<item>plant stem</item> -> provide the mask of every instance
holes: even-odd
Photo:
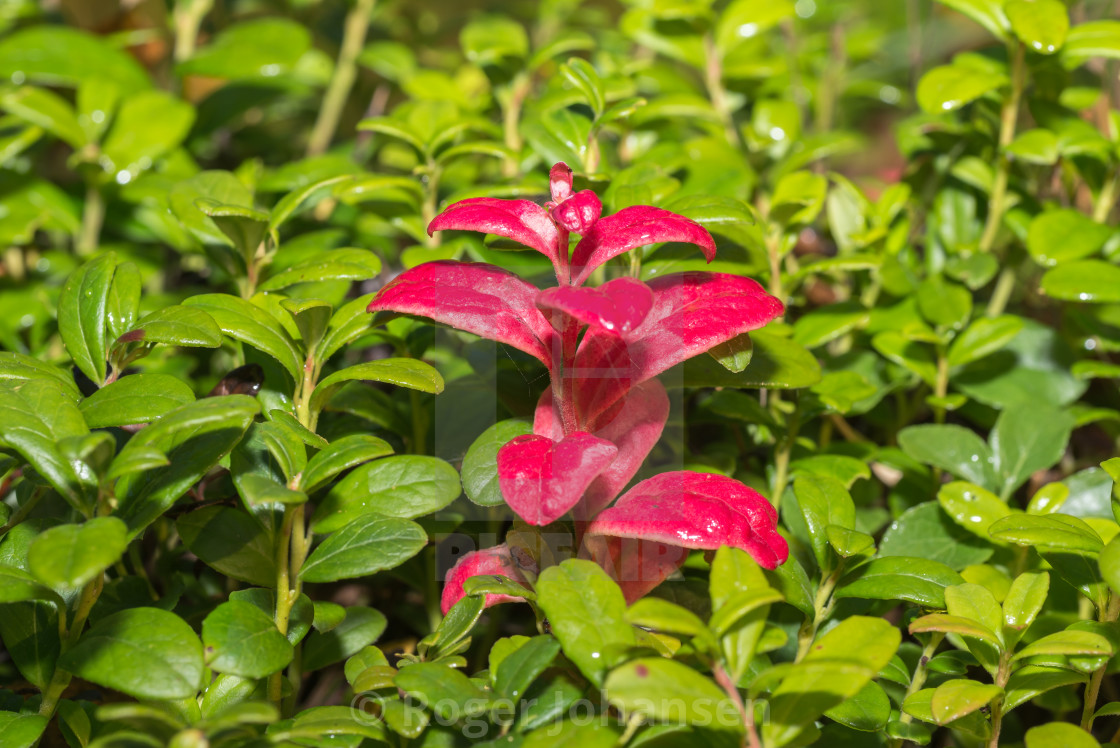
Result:
[[[832,594],[839,580],[844,567],[842,561],[821,584],[814,599],[814,615],[811,621],[807,620],[802,626],[799,633],[798,651],[794,662],[800,662],[808,653],[811,647],[818,629],[831,612],[833,602]]]
[[[531,80],[528,72],[522,71],[516,75],[511,83],[502,111],[503,121],[503,133],[505,146],[515,153],[520,153],[523,144],[519,129],[520,118],[523,104],[531,89]],[[507,177],[517,176],[519,165],[516,160],[507,159],[503,166],[503,175]]]
[[[1112,179],[1108,180],[1102,188],[1094,207],[1093,215],[1093,219],[1099,223],[1105,223],[1109,217],[1117,201],[1120,190],[1120,170]]]
[[[1081,728],[1091,733],[1100,689],[1107,669],[1107,664],[1094,672],[1086,686],[1084,697],[1084,704],[1081,722]],[[1120,595],[1111,594],[1106,610],[1101,611],[1099,618],[1102,623],[1108,623],[1116,621],[1120,616]]]
[[[203,19],[213,7],[213,0],[182,0],[176,7],[174,18],[175,28],[175,37],[174,58],[176,62],[182,62],[193,56],[200,26]]]
[[[1003,268],[998,278],[986,311],[987,317],[996,317],[1002,314],[1005,309],[1015,285],[1016,277],[1015,270],[1010,264]]]
[[[753,705],[749,702],[744,702],[736,684],[721,663],[716,663],[712,669],[713,675],[717,683],[727,694],[729,698],[741,715],[746,732],[745,744],[746,748],[760,748],[761,744],[757,732],[754,720]]]
[[[428,164],[427,179],[425,186],[424,200],[422,206],[422,218],[424,227],[428,226],[437,214],[439,184],[441,176],[440,167],[431,159]],[[429,238],[429,246],[434,247],[439,246],[442,234],[437,232]]]
[[[10,517],[7,523],[2,527],[0,527],[0,539],[13,528],[24,521],[39,502],[45,493],[45,489],[39,489],[35,490],[29,498],[21,505],[17,509]]]
[[[89,256],[95,252],[99,244],[99,239],[105,212],[104,197],[96,182],[92,177],[87,183],[87,187],[80,231],[76,243],[76,251],[79,256]]]
[[[949,376],[949,367],[948,358],[944,346],[939,344],[937,354],[937,376],[935,384],[935,397],[943,401],[947,394]],[[934,409],[935,422],[939,424],[943,424],[946,417],[946,412],[944,406],[939,404]]]
[[[792,413],[786,423],[786,433],[775,452],[775,466],[774,481],[772,489],[771,502],[774,507],[778,508],[788,480],[788,467],[792,451],[800,426],[800,401],[798,400]]]
[[[61,644],[60,655],[65,653],[76,644],[80,637],[89,614],[103,588],[104,574],[99,574],[83,588],[73,619]],[[44,692],[38,714],[50,719],[54,714],[62,694],[72,679],[72,674],[56,666],[50,682]],[[66,611],[59,609],[59,616],[64,619]]]
[[[317,156],[326,152],[335,133],[347,99],[357,75],[357,60],[365,41],[375,0],[357,0],[346,18],[341,47],[335,69],[326,92],[307,146],[307,157]]]
[[[1004,697],[1002,693],[991,701],[991,724],[992,734],[988,744],[988,748],[998,748],[1003,716],[1003,703]],[[1000,656],[999,668],[995,678],[995,684],[1001,689],[1005,689],[1010,675],[1010,664],[1011,652],[1005,652]]]
[[[1000,131],[997,152],[998,165],[990,198],[987,221],[978,246],[978,252],[991,252],[998,233],[1004,213],[1010,168],[1010,160],[1003,151],[1014,140],[1020,102],[1025,80],[1025,49],[1023,43],[1015,42],[1012,54],[1012,86],[1010,94],[1001,111]]]
[[[302,517],[302,507],[286,506],[284,512],[281,529],[276,542],[275,555],[277,574],[275,595],[276,599],[275,624],[281,634],[287,635],[293,598],[290,582],[290,552],[293,528],[297,513]],[[283,673],[278,671],[270,677],[268,685],[268,697],[279,710],[282,706],[282,687]]]
[[[934,632],[926,646],[924,647],[903,701],[907,698],[920,690],[928,677],[927,665],[946,635],[940,632]],[[897,738],[890,744],[889,748],[900,748],[905,741],[901,738]],[[910,723],[913,718],[904,712],[900,715],[900,723]]]
[[[711,35],[705,35],[704,40],[705,64],[704,72],[705,83],[709,93],[709,98],[723,125],[728,142],[735,146],[742,145],[741,138],[735,126],[726,90],[723,85],[722,78],[722,61]]]

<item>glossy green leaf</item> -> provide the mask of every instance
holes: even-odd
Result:
[[[276,584],[275,556],[272,539],[250,515],[237,509],[217,506],[203,508],[180,517],[176,523],[177,530],[187,548],[202,561],[221,573],[238,580],[269,588]]]
[[[374,381],[387,383],[406,388],[437,394],[443,391],[444,381],[438,372],[430,365],[414,359],[391,358],[355,365],[329,375],[319,382],[312,394],[310,407],[313,413],[322,409],[343,383],[350,381]]]
[[[1003,9],[1004,3],[1000,0],[937,0],[942,4],[964,14],[981,25],[997,38],[1003,38],[1010,29],[1010,24]]]
[[[1041,288],[1048,295],[1059,300],[1098,303],[1120,303],[1120,267],[1101,260],[1079,260],[1066,263],[1047,271],[1041,282]]]
[[[439,718],[450,723],[480,714],[488,708],[489,702],[486,693],[476,686],[462,673],[440,664],[421,662],[401,670],[395,678],[396,685],[403,691],[415,697]]]
[[[68,277],[60,295],[58,305],[58,322],[60,334],[76,366],[99,386],[105,378],[107,348],[106,343],[106,331],[108,299],[116,264],[114,253],[107,253],[89,261]]]
[[[625,714],[639,714],[661,723],[676,724],[699,724],[720,729],[740,730],[742,726],[738,720],[712,719],[727,699],[726,693],[711,680],[683,663],[659,657],[635,659],[611,671],[604,684],[607,699]]]
[[[1056,53],[1063,44],[1070,26],[1069,12],[1066,6],[1058,0],[1008,0],[1005,6],[1005,11],[1012,30],[1022,43],[1035,52],[1047,55]]]
[[[1074,423],[1072,416],[1065,412],[1042,406],[1024,403],[1004,409],[989,437],[1001,480],[1000,493],[1006,497],[1028,480],[1033,473],[1050,467],[1063,457]]]
[[[190,104],[177,97],[162,91],[153,90],[143,92],[124,98],[102,143],[100,165],[119,184],[126,184],[152,167],[155,161],[176,147],[183,141],[195,119],[195,110]]]
[[[333,487],[319,505],[312,519],[312,529],[319,533],[331,532],[356,519],[370,515],[410,519],[430,514],[444,508],[460,495],[461,491],[458,474],[451,465],[432,456],[401,455],[378,460],[355,469]]]
[[[1002,603],[1003,619],[1008,645],[1012,646],[1030,626],[1042,610],[1048,594],[1050,578],[1046,572],[1024,572],[1014,580]]]
[[[939,490],[937,496],[939,504],[956,523],[965,529],[983,539],[990,539],[989,530],[992,523],[1011,514],[1011,509],[994,494],[974,484],[959,481],[955,481],[944,485]]]
[[[274,621],[257,607],[247,602],[231,600],[220,605],[207,615],[202,624],[202,641],[205,648],[207,665],[216,671],[248,678],[260,678],[280,670],[292,660],[294,649],[282,633],[278,630]]]
[[[1061,55],[1067,67],[1076,67],[1095,57],[1120,59],[1120,20],[1097,20],[1078,24],[1069,30]]]
[[[194,394],[186,384],[174,377],[157,373],[141,373],[123,377],[105,386],[80,403],[79,408],[89,428],[99,428],[152,422],[171,410],[194,401]]]
[[[354,434],[333,441],[311,458],[301,475],[300,489],[310,494],[323,487],[334,477],[344,471],[370,461],[393,453],[393,448],[381,438],[363,434]]]
[[[251,507],[263,504],[270,504],[299,505],[307,502],[308,498],[306,493],[288,488],[265,476],[255,473],[246,473],[234,477],[234,484],[246,505]]]
[[[378,256],[368,250],[349,248],[332,250],[317,254],[313,258],[293,265],[268,277],[258,288],[262,291],[272,291],[298,284],[332,280],[365,280],[376,277],[381,270],[382,265]]]
[[[57,447],[57,443],[63,439],[88,433],[88,428],[80,411],[66,390],[53,379],[38,379],[9,384],[0,384],[0,439],[24,458],[72,505],[79,506],[86,490],[82,485],[75,466],[68,461]]]
[[[1100,748],[1100,744],[1094,739],[1092,735],[1074,724],[1063,722],[1052,722],[1044,725],[1033,727],[1027,731],[1025,738],[1026,748]]]
[[[961,718],[986,706],[995,699],[1003,694],[1003,690],[998,686],[965,679],[956,679],[947,681],[936,688],[931,698],[931,712],[937,724],[946,724]]]
[[[1041,516],[1022,514],[1015,514],[997,521],[990,526],[989,532],[993,538],[1020,545],[1033,547],[1040,550],[1097,553],[1103,548],[1103,543],[1095,531],[1084,522],[1072,516],[1059,514]]]
[[[86,136],[79,123],[73,107],[61,97],[47,89],[28,86],[0,92],[0,108],[54,135],[76,149],[82,148],[87,141]]]
[[[821,375],[820,365],[810,351],[789,339],[762,330],[750,333],[754,351],[750,363],[742,373],[731,372],[709,356],[697,356],[665,372],[660,378],[667,387],[709,387],[794,389],[808,387],[820,381]]]
[[[840,704],[827,710],[825,716],[849,728],[863,732],[875,732],[885,727],[891,712],[891,702],[883,688],[874,682],[866,684],[860,691]]]
[[[125,334],[129,340],[180,346],[215,348],[221,344],[221,330],[213,318],[202,310],[188,306],[172,305],[154,311],[141,319]]]
[[[925,112],[933,114],[954,110],[966,105],[1007,83],[1006,77],[992,75],[990,72],[961,64],[951,64],[933,68],[922,76],[917,89],[917,101]]]
[[[512,439],[522,435],[532,433],[531,425],[526,421],[510,419],[495,424],[486,429],[471,445],[464,456],[461,469],[463,490],[471,501],[482,506],[498,506],[505,502],[499,488],[496,459],[498,450]]]
[[[909,427],[898,433],[899,445],[909,456],[919,461],[947,471],[983,488],[994,489],[998,486],[995,471],[995,457],[992,450],[975,432],[961,426],[929,424]]]
[[[310,31],[295,21],[280,17],[263,17],[234,24],[224,29],[213,41],[202,47],[189,59],[177,66],[178,73],[230,79],[249,79],[274,76],[291,70],[310,47],[311,41]]]
[[[626,605],[621,590],[598,565],[586,560],[567,560],[542,572],[536,586],[540,604],[548,618],[553,633],[560,642],[566,656],[594,683],[602,686],[606,671],[611,665],[612,648],[629,646],[635,644],[635,635],[625,620]]]
[[[39,714],[25,714],[7,711],[2,711],[0,715],[0,734],[4,737],[5,745],[11,748],[32,748],[38,744],[40,738],[46,729],[49,721],[47,717]]]
[[[300,572],[300,578],[307,582],[327,582],[360,577],[397,566],[418,553],[427,544],[427,535],[419,525],[404,519],[370,515],[357,518],[333,533],[311,553]]]
[[[184,304],[200,309],[210,315],[225,334],[265,353],[278,361],[291,376],[293,381],[302,381],[303,361],[295,342],[276,319],[263,309],[244,299],[222,294],[205,294],[188,298]]]
[[[371,608],[359,606],[351,606],[346,609],[345,619],[329,631],[323,632],[314,631],[309,634],[303,644],[303,655],[302,666],[305,671],[312,672],[341,661],[357,653],[377,640],[385,630],[387,623],[385,616],[378,611]]]
[[[77,589],[100,574],[119,559],[127,547],[127,526],[116,517],[97,517],[79,525],[71,524],[59,525],[46,530],[35,538],[28,551],[27,560],[29,570],[41,583],[56,589]]]
[[[93,34],[59,25],[32,25],[10,34],[0,42],[0,77],[17,81],[27,80],[53,86],[75,87],[84,80],[98,78],[113,81],[125,92],[135,92],[150,88],[152,84],[146,71],[128,52]]]
[[[123,611],[100,620],[85,633],[74,647],[65,652],[58,662],[60,666],[79,677],[140,699],[181,699],[195,696],[203,678],[203,647],[195,633],[185,621],[174,614],[157,608],[141,607]]]
[[[983,317],[975,320],[953,340],[948,353],[949,366],[961,366],[983,358],[1002,348],[1019,333],[1023,326],[1020,318],[1012,315],[1004,315],[997,317]]]
[[[887,600],[902,600],[933,609],[943,609],[945,604],[944,591],[946,586],[963,583],[961,576],[945,565],[935,561],[898,556],[874,559],[842,578],[834,594],[838,598],[852,597]]]
[[[530,639],[500,662],[494,675],[494,691],[509,699],[516,700],[524,696],[534,681],[553,661],[560,651],[560,644],[555,638],[544,636],[537,636]]]

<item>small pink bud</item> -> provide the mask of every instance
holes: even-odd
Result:
[[[572,170],[563,162],[557,162],[549,172],[550,188],[553,203],[560,203],[569,197],[572,193]]]
[[[571,196],[559,204],[549,206],[550,217],[560,226],[568,231],[582,235],[586,233],[598,220],[602,211],[602,203],[594,192],[590,190],[583,190]]]

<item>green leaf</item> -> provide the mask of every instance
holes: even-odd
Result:
[[[319,382],[312,394],[310,404],[311,412],[318,413],[343,383],[350,381],[371,381],[382,382],[425,392],[438,394],[443,391],[444,382],[438,371],[430,365],[418,360],[405,358],[388,358],[356,365],[334,373]]]
[[[731,372],[709,356],[697,356],[665,372],[660,378],[667,387],[709,387],[793,389],[808,387],[820,382],[821,374],[820,364],[809,350],[789,339],[760,329],[750,334],[753,346],[753,355],[749,366],[741,373]]]
[[[974,321],[952,341],[948,354],[948,362],[951,367],[961,366],[983,358],[1002,348],[1019,333],[1023,326],[1021,319],[1013,315],[1004,315],[997,317],[982,317]]]
[[[945,589],[945,596],[948,615],[961,617],[980,624],[995,634],[1000,649],[1002,649],[1002,631],[1004,620],[1002,609],[992,593],[986,588],[978,584],[967,583],[950,586]]]
[[[204,294],[191,297],[185,301],[186,305],[200,309],[210,315],[225,334],[259,350],[277,360],[291,376],[293,382],[302,381],[303,360],[295,342],[276,319],[259,307],[244,299],[222,294]]]
[[[891,702],[883,688],[876,683],[872,682],[865,685],[860,691],[837,706],[826,710],[825,716],[852,729],[867,732],[875,732],[884,728],[890,716]]]
[[[724,601],[711,617],[709,624],[711,631],[718,637],[723,637],[734,628],[747,616],[762,607],[783,601],[784,597],[778,590],[767,587],[761,587],[737,593]],[[694,632],[683,632],[695,636],[706,636],[706,630],[702,627]],[[628,614],[628,618],[634,622],[633,614]],[[673,629],[663,629],[669,631],[673,634]]]
[[[216,671],[247,678],[261,678],[285,667],[293,659],[294,647],[278,629],[275,622],[259,608],[248,602],[232,600],[220,605],[208,614],[202,624],[202,641],[205,648],[207,665]]]
[[[115,254],[110,252],[87,262],[68,277],[59,297],[58,306],[58,320],[59,332],[74,363],[89,378],[99,385],[104,381],[106,366],[106,330],[108,299],[116,264]]]
[[[954,679],[945,682],[938,686],[932,695],[931,710],[936,723],[944,725],[961,718],[986,706],[996,698],[1003,694],[1003,689],[993,684],[983,684],[972,680]]]
[[[1058,300],[1097,303],[1120,303],[1120,267],[1101,260],[1080,260],[1066,263],[1047,271],[1041,280],[1041,288],[1048,295]]]
[[[741,720],[719,719],[721,706],[726,709],[727,694],[711,680],[683,663],[661,657],[648,657],[631,661],[611,671],[604,684],[607,700],[626,715],[638,714],[661,723],[674,724],[698,724],[702,726],[742,731]]]
[[[565,64],[561,65],[559,71],[561,76],[581,94],[597,119],[601,116],[605,108],[605,93],[602,79],[591,64],[581,58],[572,57]]]
[[[908,629],[912,633],[944,632],[954,634],[987,643],[998,650],[1001,644],[997,634],[989,628],[982,624],[965,617],[939,613],[932,613],[912,621]]]
[[[1104,545],[1097,533],[1082,520],[1068,515],[1056,514],[1042,516],[1022,514],[1014,514],[993,523],[989,531],[993,538],[1018,545],[1033,547],[1041,551],[1053,551],[1099,553]]]
[[[539,675],[550,666],[560,650],[560,643],[550,636],[537,636],[531,638],[516,650],[504,658],[498,666],[494,676],[494,689],[496,693],[515,701],[522,698]]]
[[[159,373],[141,373],[123,377],[105,386],[80,403],[79,407],[89,428],[99,428],[152,422],[171,410],[194,401],[194,395],[190,388],[178,378]]]
[[[204,668],[202,644],[186,622],[174,614],[158,608],[142,607],[125,610],[102,619],[85,632],[76,645],[63,654],[58,665],[81,678],[140,699],[182,699],[195,697],[202,682]]]
[[[963,583],[963,578],[949,567],[936,561],[899,556],[875,559],[851,572],[841,579],[835,593],[836,598],[850,597],[887,600],[904,600],[927,608],[942,609],[945,605],[944,590],[946,586]]]
[[[350,657],[376,641],[385,630],[387,623],[385,616],[378,611],[367,607],[351,606],[346,609],[345,619],[329,631],[325,632],[312,631],[303,644],[303,654],[302,667],[305,672],[313,672]]]
[[[123,522],[114,517],[96,517],[80,525],[72,524],[59,525],[48,529],[36,537],[28,550],[27,561],[29,570],[42,583],[55,589],[77,589],[100,574],[119,559],[127,547],[127,528]]]
[[[335,312],[328,324],[327,330],[316,352],[316,357],[320,362],[324,362],[340,349],[364,333],[371,325],[373,316],[365,311],[374,294],[368,294],[359,297],[345,304]]]
[[[989,438],[1001,481],[1000,492],[1003,497],[1008,497],[1037,471],[1051,467],[1063,456],[1074,424],[1074,419],[1069,413],[1038,404],[1019,403],[1002,411]]]
[[[918,308],[923,317],[931,324],[940,329],[961,330],[968,321],[972,310],[972,293],[963,286],[945,281],[941,275],[934,275],[922,282],[917,291]]]
[[[482,596],[473,596],[469,595],[456,602],[443,618],[433,632],[422,640],[420,644],[436,652],[455,649],[458,644],[468,636],[482,614],[484,607],[484,600]]]
[[[1079,24],[1070,29],[1061,54],[1065,66],[1072,69],[1095,57],[1120,59],[1120,21],[1112,20],[1098,20]]]
[[[918,103],[925,112],[935,114],[960,108],[1007,83],[1006,76],[994,75],[989,71],[961,64],[952,64],[935,67],[924,74],[919,82],[916,94]]]
[[[67,143],[75,149],[81,149],[87,141],[85,133],[79,124],[73,108],[66,100],[47,89],[28,86],[19,88],[0,91],[0,108],[54,135]]]
[[[1032,164],[1043,165],[1052,165],[1056,163],[1060,155],[1058,136],[1054,132],[1041,128],[1036,128],[1022,133],[1015,138],[1005,149],[1005,153],[1017,160]]]
[[[770,218],[786,226],[812,223],[819,214],[824,205],[828,187],[827,179],[821,175],[806,171],[798,171],[783,176],[776,185],[771,200]]]
[[[10,384],[0,384],[0,440],[23,457],[75,508],[82,506],[84,489],[75,468],[62,454],[56,445],[64,438],[88,434],[88,430],[81,413],[66,390],[53,379],[39,379]]]
[[[1007,33],[1010,29],[1010,24],[1003,9],[1003,0],[937,0],[942,4],[964,14],[982,26],[999,39],[1005,38]]]
[[[382,744],[387,742],[388,736],[380,722],[368,719],[356,719],[353,706],[322,706],[303,710],[294,719],[281,721],[269,725],[265,732],[272,743],[283,745],[293,741],[298,745],[309,745],[322,744],[324,736],[351,736],[358,739],[335,742],[337,738],[332,739],[331,746],[347,746],[355,748],[366,738]]]
[[[184,100],[162,91],[153,90],[143,92],[124,98],[103,141],[99,162],[104,171],[114,175],[117,184],[125,184],[152,167],[154,162],[182,143],[195,119],[195,109]]]
[[[794,324],[792,340],[811,349],[823,345],[865,325],[870,317],[869,311],[857,302],[842,302],[818,308],[799,318]]]
[[[394,568],[418,553],[427,544],[427,535],[419,525],[404,519],[368,515],[354,520],[332,534],[312,552],[300,572],[300,578],[306,582],[328,582],[365,576],[386,569]]]
[[[25,570],[11,566],[0,565],[0,603],[8,604],[25,601],[42,600],[58,604],[61,608],[62,604],[60,596]]]
[[[1100,744],[1095,740],[1093,736],[1076,725],[1062,722],[1052,722],[1044,725],[1033,727],[1027,731],[1025,738],[1026,748],[1100,748]]]
[[[899,445],[907,455],[918,461],[947,471],[966,480],[989,490],[997,487],[993,450],[974,432],[964,427],[952,425],[930,424],[909,427],[899,432],[898,439]]]
[[[296,284],[338,280],[348,280],[361,281],[376,277],[381,271],[382,264],[378,256],[369,250],[349,248],[331,250],[315,254],[312,258],[295,264],[267,278],[258,288],[262,291],[270,291],[282,289]]]
[[[756,652],[770,609],[763,601],[772,594],[770,582],[759,565],[745,552],[740,549],[724,546],[717,550],[712,561],[709,585],[713,614],[709,622],[711,628],[721,630],[721,647],[733,681],[738,681],[747,670]],[[779,586],[792,604],[803,610],[812,606],[811,600],[799,600],[796,593],[803,592],[806,599],[811,593],[803,589],[810,585],[804,571],[794,558],[775,571]]]
[[[121,452],[121,457],[135,450],[155,449],[166,455],[170,464],[165,467],[125,476],[118,480],[116,490],[119,507],[115,515],[126,521],[132,533],[137,533],[157,518],[204,475],[239,442],[258,412],[258,402],[253,398],[240,394],[205,399],[188,404],[166,414],[133,436]]]
[[[1041,611],[1045,603],[1049,589],[1049,575],[1045,572],[1024,572],[1014,580],[1002,603],[1003,623],[1007,644],[1011,648],[1031,625]]]
[[[238,205],[229,205],[203,198],[196,201],[196,207],[203,213],[207,215],[245,259],[247,265],[251,263],[253,257],[267,234],[269,217],[266,213],[255,209]]]
[[[139,307],[142,279],[137,266],[131,262],[123,262],[116,267],[107,302],[107,323],[109,340],[114,341],[134,326],[136,321]]]
[[[372,514],[387,517],[410,519],[430,514],[445,507],[457,498],[461,492],[458,474],[451,465],[437,458],[427,456],[405,455],[385,458],[362,466],[354,470],[335,485],[321,502],[312,517],[312,530],[318,533],[332,532],[352,521]]]
[[[626,604],[620,589],[597,564],[589,561],[571,559],[543,570],[536,586],[540,604],[548,618],[553,633],[560,642],[566,656],[596,685],[603,686],[605,671],[610,667],[613,648],[631,646],[636,642],[633,630],[625,621]]]
[[[776,0],[769,2],[762,0],[735,0],[722,11],[717,22],[715,36],[717,48],[724,54],[751,39],[775,27],[783,21],[795,17],[795,3],[790,0]]]
[[[496,458],[500,448],[515,437],[532,433],[532,425],[525,421],[514,419],[508,419],[494,424],[485,430],[471,445],[464,456],[461,470],[463,490],[471,501],[482,506],[498,506],[504,504],[504,499],[499,489]]]
[[[253,196],[243,182],[230,172],[214,170],[201,172],[176,184],[169,193],[168,200],[172,212],[182,225],[201,242],[213,245],[233,246],[231,241],[197,205],[200,200],[208,200],[222,204],[252,207]],[[226,268],[230,273],[234,268]]]
[[[299,505],[307,502],[308,498],[306,493],[290,489],[263,475],[255,473],[245,473],[236,476],[233,481],[239,493],[247,506],[253,507],[258,505],[275,503],[286,505]]]
[[[890,526],[880,542],[879,553],[880,557],[915,556],[939,562],[957,570],[985,561],[994,553],[990,543],[981,541],[951,520],[937,502],[925,502],[907,510]]]
[[[32,748],[37,745],[49,722],[48,717],[37,714],[25,714],[7,711],[1,711],[0,716],[0,734],[4,737],[5,745],[9,748]]]
[[[749,335],[745,333],[735,337],[708,350],[708,355],[731,373],[742,373],[750,363],[753,357],[753,343]]]
[[[243,511],[227,507],[214,506],[200,509],[181,516],[176,523],[176,529],[187,548],[202,561],[220,573],[238,580],[269,588],[276,584],[275,556],[272,539],[251,516]]]
[[[328,632],[335,628],[344,621],[346,609],[341,605],[325,601],[317,601],[313,603],[314,608],[313,627],[318,631],[322,633]]]
[[[632,624],[648,629],[689,637],[705,636],[710,638],[708,628],[695,613],[677,604],[659,598],[647,597],[637,601],[629,607],[626,613],[626,620]]]
[[[190,58],[175,68],[180,75],[196,75],[235,80],[271,77],[292,70],[311,46],[311,32],[296,21],[281,17],[264,17],[228,25],[213,41],[202,47]]]
[[[308,463],[301,476],[300,489],[310,494],[323,487],[335,476],[346,470],[364,463],[393,453],[393,448],[381,438],[363,434],[355,434],[335,440],[319,451]]]
[[[147,72],[128,52],[95,35],[61,25],[44,24],[28,26],[0,40],[0,77],[41,83],[52,86],[74,87],[84,80],[97,78],[114,81],[123,92],[130,93],[150,88],[152,84]]]
[[[940,488],[937,495],[938,501],[947,514],[959,525],[975,535],[986,540],[990,539],[989,530],[992,523],[1011,514],[1011,509],[994,494],[972,483],[955,481],[944,485]]]
[[[928,347],[911,340],[899,333],[892,330],[876,334],[872,339],[872,347],[887,359],[896,363],[917,375],[928,385],[935,386],[937,377],[936,362]]]
[[[401,670],[394,679],[398,688],[415,697],[441,720],[448,724],[476,716],[489,709],[489,697],[462,673],[441,664],[421,662]]]
[[[213,318],[204,311],[189,306],[171,305],[157,310],[145,316],[126,333],[128,340],[142,341],[146,343],[158,343],[188,347],[216,348],[221,345],[221,330]]]
[[[1026,665],[1016,669],[1008,680],[1004,702],[1005,713],[1033,699],[1040,694],[1053,689],[1086,682],[1088,678],[1085,674],[1064,668]]]
[[[855,523],[855,506],[849,493],[842,483],[837,479],[821,475],[800,475],[793,482],[793,489],[808,529],[810,541],[820,569],[831,569],[833,564],[830,554],[826,528],[830,525],[846,528],[853,528]]]
[[[43,379],[52,382],[60,387],[71,401],[76,401],[82,396],[69,372],[23,354],[5,351],[0,351],[0,386],[9,385],[18,385],[31,380]]]
[[[1094,655],[1109,656],[1113,654],[1113,648],[1107,639],[1100,635],[1085,631],[1071,630],[1057,632],[1038,639],[1016,652],[1012,659],[1013,661],[1031,657],[1049,655],[1065,656],[1076,655]]]
[[[1069,29],[1069,12],[1065,5],[1058,0],[1008,0],[1005,6],[1005,11],[1012,30],[1022,43],[1035,52],[1046,55],[1053,54],[1062,47]]]
[[[343,174],[310,181],[285,195],[274,205],[269,214],[268,228],[269,232],[275,232],[296,212],[298,208],[316,193],[338,183],[352,179],[351,174]],[[261,290],[266,290],[262,286]]]
[[[460,44],[467,59],[473,63],[480,66],[500,64],[508,58],[525,58],[529,52],[529,39],[522,24],[512,19],[501,16],[485,16],[464,25],[459,36]]]

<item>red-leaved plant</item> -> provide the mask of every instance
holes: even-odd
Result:
[[[669,398],[656,376],[676,364],[762,326],[783,313],[783,305],[752,280],[724,273],[690,272],[663,276],[646,283],[624,276],[595,288],[582,286],[596,267],[630,250],[662,241],[697,244],[710,262],[716,253],[713,239],[702,226],[682,216],[650,206],[633,206],[601,219],[602,203],[591,189],[572,193],[572,169],[559,162],[550,171],[551,200],[542,207],[528,200],[474,198],[452,204],[432,221],[427,231],[474,230],[509,238],[547,255],[554,267],[558,286],[542,290],[502,268],[480,263],[437,261],[414,267],[383,287],[368,309],[420,316],[523,350],[546,365],[552,382],[537,404],[532,434],[514,438],[498,451],[498,481],[504,499],[525,523],[543,527],[572,512],[579,554],[597,560],[619,583],[628,601],[641,597],[675,571],[691,549],[715,549],[725,544],[745,550],[763,567],[772,569],[787,560],[788,546],[776,530],[776,511],[763,496],[729,477],[685,471],[665,473],[640,482],[615,501],[660,437],[669,413]],[[465,555],[448,573],[442,600],[444,613],[464,595],[463,583],[474,575],[500,575],[528,585],[539,563],[505,544]],[[485,601],[488,606],[518,598],[493,593]],[[570,250],[570,233],[582,236]]]

